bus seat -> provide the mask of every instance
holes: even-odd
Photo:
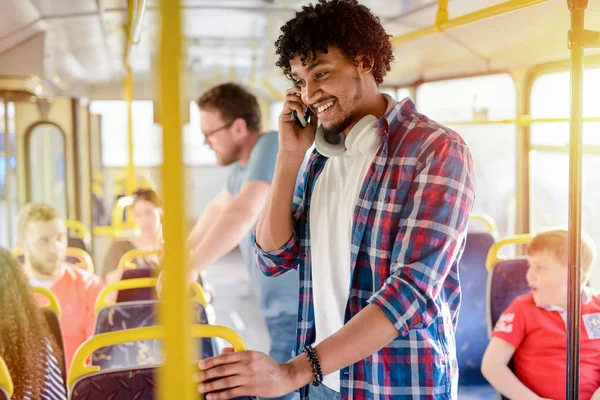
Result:
[[[95,331],[95,335],[123,330],[156,326],[158,325],[158,301],[141,301],[137,302],[119,303],[112,306],[104,307],[98,314]],[[112,368],[130,368],[136,366],[154,365],[162,362],[162,350],[157,339],[124,343],[114,346],[102,348],[93,353],[93,365],[98,365],[103,369]],[[213,339],[201,339],[201,353],[198,353],[200,358],[213,357],[217,352],[218,347]],[[208,319],[205,309],[201,304],[194,302],[193,307],[193,314],[196,324],[208,324]]]
[[[68,247],[77,248],[78,248],[84,251],[89,252],[85,243],[83,239],[76,237],[69,237],[68,240]]]
[[[486,284],[489,275],[486,266],[486,258],[489,250],[495,241],[494,236],[487,232],[472,232],[467,234],[466,245],[459,267],[459,273],[462,297],[456,332],[456,345],[459,370],[459,387],[466,386],[485,386],[493,390],[480,372],[482,358],[488,343],[488,335],[486,321]]]
[[[144,288],[130,289],[118,291],[116,302],[118,303],[122,302],[154,300],[157,298],[155,288],[153,287],[146,287]],[[121,280],[135,279],[140,278],[148,278],[157,276],[158,271],[150,268],[140,268],[136,269],[128,269],[124,271]]]
[[[14,389],[13,383],[4,360],[0,356],[0,400],[10,400],[12,396]]]
[[[108,284],[101,290],[96,299],[95,310],[97,314],[102,308],[113,305],[116,303],[110,299],[112,293],[125,290],[148,288],[155,289],[159,278],[153,277],[148,278],[139,278],[122,280]],[[190,293],[192,298],[204,306],[208,305],[206,298],[206,294],[204,290],[197,282],[190,283]]]
[[[89,355],[104,347],[114,346],[131,341],[154,340],[161,340],[164,336],[164,328],[159,326],[145,328],[131,329],[101,334],[88,339],[78,350],[74,358],[72,367],[69,373],[68,383],[70,400],[104,400],[108,398],[112,400],[151,400],[155,399],[155,376],[157,365],[139,367],[103,370],[99,366],[86,364]],[[244,342],[238,334],[226,327],[205,325],[191,325],[192,336],[196,338],[223,338],[231,344],[236,351],[242,351],[246,349]],[[239,399],[253,399],[247,397]]]
[[[59,366],[61,370],[63,381],[66,386],[67,373],[66,368],[66,364],[64,352],[64,345],[63,338],[58,316],[55,312],[49,309],[43,309],[44,316],[57,345],[62,351],[62,356],[60,358],[56,355],[59,362]]]
[[[516,297],[525,294],[530,290],[526,278],[528,266],[527,260],[522,258],[506,260],[497,262],[492,268],[488,281],[488,333],[491,334],[492,330],[500,316]]]

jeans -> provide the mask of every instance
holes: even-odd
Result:
[[[278,362],[282,363],[290,360],[296,338],[297,316],[295,315],[286,315],[285,314],[272,318],[267,318],[266,322],[271,341],[271,346],[269,356]],[[299,400],[299,393],[296,391],[275,399],[278,400]]]
[[[309,400],[339,400],[341,396],[340,393],[337,392],[322,384],[316,387],[309,383],[309,397],[308,395]]]

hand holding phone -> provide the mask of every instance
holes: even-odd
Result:
[[[310,107],[309,109],[308,107],[304,109],[304,115],[299,115],[297,111],[292,111],[293,115],[294,118],[296,122],[301,128],[305,128],[310,122]]]

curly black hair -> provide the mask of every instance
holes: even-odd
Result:
[[[301,57],[302,64],[306,65],[307,58],[314,58],[317,52],[327,53],[329,47],[335,47],[350,60],[355,61],[360,58],[367,64],[372,66],[372,72],[378,85],[382,83],[385,75],[390,69],[390,64],[394,59],[390,36],[385,31],[378,17],[372,14],[370,10],[356,0],[319,0],[319,4],[303,6],[301,11],[297,12],[294,18],[281,27],[281,34],[275,43],[276,53],[279,57],[276,65],[281,68],[286,76],[291,80],[291,72],[290,61],[297,56]]]

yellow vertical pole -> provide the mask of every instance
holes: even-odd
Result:
[[[185,213],[184,194],[184,169],[182,163],[181,98],[181,54],[182,50],[181,29],[181,9],[180,0],[160,0],[161,23],[159,69],[160,101],[163,130],[163,155],[162,180],[164,187],[164,233],[165,243],[163,264],[167,266],[164,270],[163,300],[160,314],[162,323],[165,328],[164,348],[165,356],[165,365],[161,368],[159,382],[159,399],[192,400],[193,396],[190,332],[189,305],[190,297],[187,288],[186,258],[184,254],[184,217]]]
[[[581,240],[582,218],[582,162],[583,96],[584,50],[583,43],[572,40],[576,35],[584,30],[584,18],[588,0],[568,0],[568,4],[571,15],[570,45],[571,55],[571,102],[569,156],[569,216],[568,220],[569,244],[568,305],[567,322],[567,382],[566,399],[575,400],[579,399],[580,330],[581,272]]]
[[[135,189],[135,176],[134,153],[133,130],[132,101],[133,103],[133,80],[131,68],[130,66],[126,66],[126,74],[124,83],[125,89],[125,99],[127,106],[127,120],[128,154],[126,189],[128,195],[131,195]]]

